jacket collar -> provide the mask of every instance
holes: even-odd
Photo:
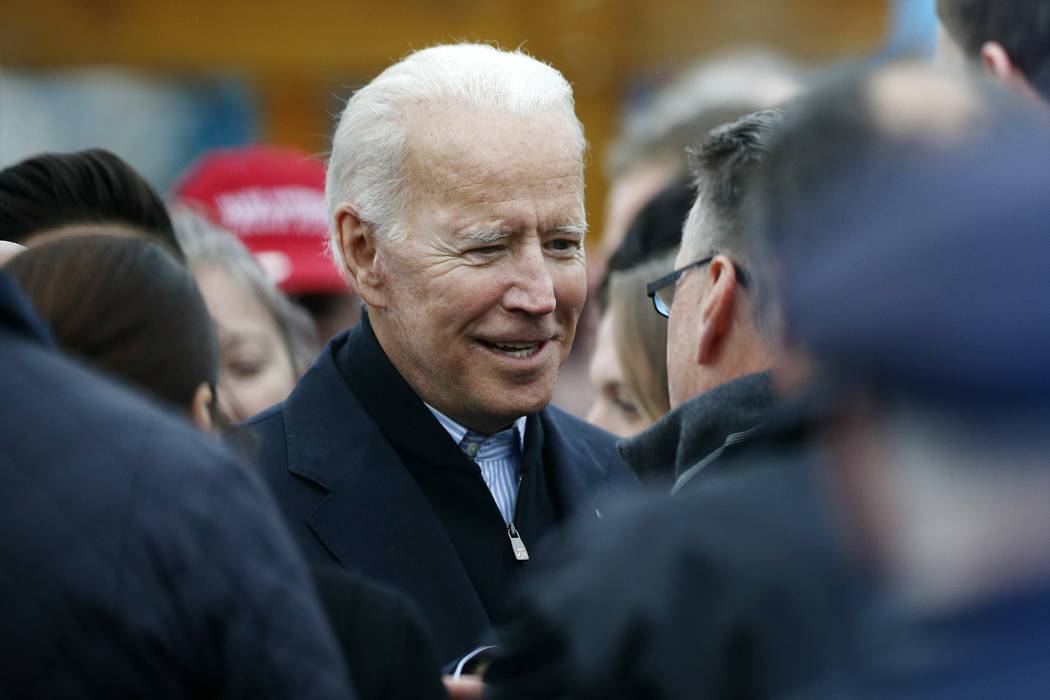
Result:
[[[306,519],[306,524],[326,549],[349,569],[389,583],[406,593],[425,609],[442,653],[448,656],[468,650],[489,620],[453,545],[433,508],[383,433],[355,395],[341,369],[345,348],[361,330],[359,326],[333,338],[284,404],[283,412],[289,471],[320,486],[326,493]],[[432,416],[427,415],[452,450],[456,449]],[[368,372],[368,367],[356,367],[357,371]]]
[[[378,450],[392,458],[396,457],[393,447],[374,418],[365,409],[345,375],[354,370],[348,363],[347,346],[358,342],[357,334],[363,332],[360,325],[333,338],[284,403],[284,414],[289,471],[312,481],[330,492],[348,478],[369,482],[366,493],[384,485],[392,489],[406,486],[387,469],[368,469]],[[590,427],[573,425],[579,421],[550,405],[537,416],[542,423],[543,460],[548,461],[556,495],[568,512],[588,505],[581,502],[608,480],[608,452],[600,450],[583,433]],[[421,426],[402,425],[401,435],[411,435],[416,428],[431,430],[448,445],[450,454],[462,460],[462,455],[422,402],[412,393],[413,401],[405,409],[420,412],[425,420]],[[429,505],[405,469],[401,471],[430,513]]]
[[[283,407],[289,471],[309,479],[329,491],[358,468],[361,458],[366,454],[380,434],[375,424],[357,400],[338,368],[336,356],[345,345],[353,329],[335,336],[325,347],[317,361],[304,375],[286,400]]]
[[[744,376],[721,385],[692,399],[666,415],[650,428],[636,436],[622,440],[618,445],[621,454],[644,481],[671,481],[720,447],[731,434],[748,430],[760,424],[775,400],[769,371]]]
[[[411,456],[421,463],[444,469],[461,470],[477,468],[462,452],[435,416],[404,378],[388,357],[374,334],[366,312],[357,327],[352,331],[344,345],[334,356],[337,369],[357,400],[398,453]]]

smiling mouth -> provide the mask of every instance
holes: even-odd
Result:
[[[509,357],[518,358],[522,359],[531,357],[538,353],[544,347],[548,341],[547,340],[536,342],[496,342],[480,341],[482,345],[494,351]]]

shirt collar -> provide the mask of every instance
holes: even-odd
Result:
[[[468,433],[475,433],[429,404],[424,401],[424,404],[448,433],[456,445],[460,445]],[[498,443],[512,440],[517,436],[517,447],[524,452],[525,429],[527,417],[523,416],[513,422],[511,428],[489,436],[482,436],[486,445],[491,441]]]

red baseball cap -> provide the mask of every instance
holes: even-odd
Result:
[[[216,224],[236,234],[257,259],[260,265],[281,289],[290,294],[338,293],[350,291],[325,251],[329,233],[325,198],[325,172],[323,164],[306,153],[295,149],[269,146],[249,146],[211,151],[198,160],[181,178],[174,191],[178,199],[196,206]]]

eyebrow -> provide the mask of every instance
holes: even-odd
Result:
[[[584,223],[572,223],[555,227],[549,231],[550,233],[561,234],[566,234],[576,236],[582,239],[586,237],[587,229],[587,225]]]
[[[508,238],[516,234],[516,230],[512,228],[500,228],[498,229],[469,229],[462,232],[462,236],[469,241],[474,243],[487,244]],[[586,237],[587,229],[586,223],[573,223],[554,227],[548,231],[547,235],[553,234],[570,235],[582,239]]]
[[[475,243],[488,244],[513,236],[515,231],[511,229],[503,228],[501,229],[484,229],[480,230],[474,229],[469,229],[462,232],[463,237],[468,240]]]

